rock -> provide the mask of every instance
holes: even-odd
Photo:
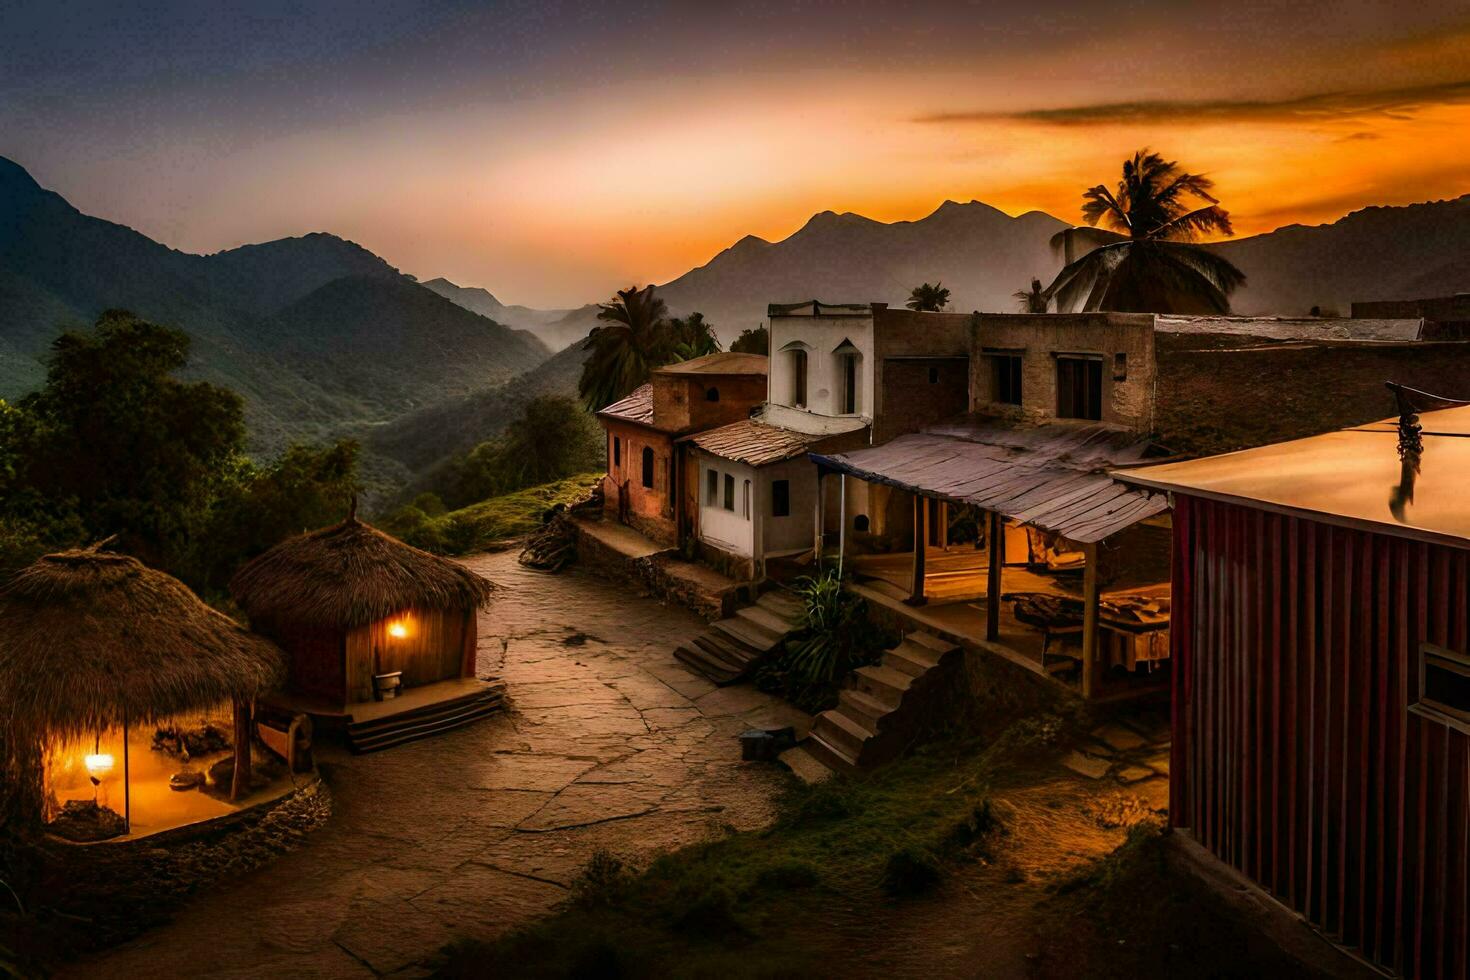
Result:
[[[1092,737],[1097,739],[1116,751],[1125,752],[1144,747],[1148,743],[1143,737],[1129,729],[1117,724],[1108,724],[1092,732]]]
[[[1120,771],[1117,775],[1118,780],[1126,784],[1138,782],[1147,779],[1155,777],[1157,774],[1151,769],[1138,766],[1128,766]]]
[[[1107,774],[1111,766],[1110,762],[1104,759],[1100,759],[1074,750],[1061,760],[1063,766],[1089,779],[1100,779]]]

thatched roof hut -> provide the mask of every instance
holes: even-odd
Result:
[[[0,589],[0,732],[14,776],[24,783],[22,797],[39,797],[39,762],[46,747],[122,729],[124,787],[129,785],[126,745],[128,727],[149,724],[183,712],[234,702],[237,773],[231,798],[242,792],[249,769],[249,703],[278,685],[285,673],[283,651],[205,604],[181,582],[128,556],[89,549],[43,556]],[[39,799],[22,798],[18,803],[36,814]]]
[[[90,550],[77,550],[44,556],[21,572],[0,591],[0,724],[13,731],[32,731],[70,738],[125,723],[145,723],[187,710],[232,700],[252,700],[275,686],[283,676],[284,660],[279,648],[208,606],[176,579],[129,556]]]
[[[234,598],[249,615],[252,627],[282,645],[289,657],[288,693],[303,696],[302,707],[323,719],[352,715],[353,706],[379,700],[388,692],[474,678],[476,667],[476,616],[495,588],[490,582],[454,561],[417,549],[350,516],[344,522],[283,541],[243,567],[229,584]]]
[[[352,629],[380,620],[409,608],[439,611],[477,609],[489,599],[494,587],[488,580],[449,560],[411,546],[351,516],[339,524],[297,536],[278,544],[243,567],[229,585],[236,602],[255,620],[323,628]]]

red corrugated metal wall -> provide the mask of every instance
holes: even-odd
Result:
[[[1470,853],[1470,737],[1406,710],[1418,689],[1417,649],[1423,640],[1465,652],[1470,646],[1470,553],[1176,494],[1174,580],[1172,822],[1341,943],[1360,949],[1365,956],[1409,976],[1464,977],[1467,973],[1467,857]]]

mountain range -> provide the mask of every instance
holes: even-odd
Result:
[[[322,232],[198,256],[174,250],[122,225],[83,214],[4,157],[0,159],[0,397],[15,398],[42,382],[48,346],[62,327],[90,324],[103,309],[120,308],[186,330],[194,340],[191,374],[227,385],[245,396],[254,449],[268,452],[291,440],[357,435],[368,448],[367,469],[381,484],[403,486],[423,471],[499,432],[527,400],[539,394],[573,394],[584,357],[579,341],[597,323],[595,303],[571,310],[542,310],[502,303],[488,290],[435,278],[421,283],[355,243]],[[917,283],[939,281],[951,289],[952,309],[1009,310],[1033,277],[1049,281],[1061,264],[1048,241],[1066,224],[1040,211],[1013,217],[978,201],[945,203],[922,220],[885,223],[849,213],[819,212],[794,234],[776,243],[747,235],[702,265],[658,288],[673,314],[703,311],[726,343],[764,321],[767,303],[803,301],[902,303]],[[1441,295],[1470,289],[1470,200],[1465,198],[1399,207],[1370,207],[1320,226],[1291,225],[1272,232],[1212,245],[1247,273],[1247,285],[1233,297],[1239,313],[1301,315],[1314,306],[1346,311],[1351,301]]]

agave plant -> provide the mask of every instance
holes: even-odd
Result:
[[[863,599],[845,590],[837,572],[830,569],[818,575],[803,577],[795,582],[795,590],[803,604],[804,614],[800,638],[791,645],[788,667],[809,684],[832,684],[850,669],[857,633],[866,626],[866,605]]]
[[[1087,226],[1063,230],[1051,239],[1054,248],[1068,250],[1068,263],[1045,291],[1059,312],[1097,311],[1214,314],[1229,313],[1229,295],[1246,281],[1244,274],[1225,258],[1195,243],[1204,236],[1234,234],[1229,215],[1213,195],[1213,181],[1202,175],[1191,173],[1145,148],[1123,163],[1122,178],[1114,191],[1100,184],[1084,192],[1082,214]],[[1092,249],[1073,261],[1070,251],[1079,243]]]

